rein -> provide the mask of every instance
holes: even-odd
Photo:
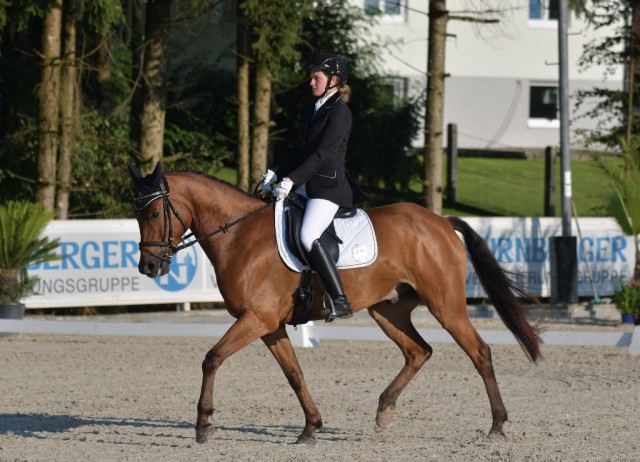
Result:
[[[180,242],[177,246],[173,245],[173,230],[171,216],[172,212],[186,231],[187,227],[175,207],[171,202],[169,198],[170,193],[165,186],[165,181],[160,181],[160,190],[146,196],[134,199],[134,208],[137,210],[142,210],[156,200],[162,198],[163,203],[164,228],[162,241],[143,241],[139,242],[139,251],[147,253],[161,260],[166,263],[170,263],[173,256],[178,252],[219,233],[226,233],[228,229],[246,220],[265,209],[274,205],[276,201],[268,203],[253,211],[237,219],[232,222],[219,227],[218,229],[188,242],[186,240],[195,236],[193,232],[181,237]],[[164,254],[156,254],[146,249],[146,247],[164,247]],[[148,199],[141,208],[135,207],[135,202],[141,199]],[[166,232],[168,228],[168,241],[166,238]],[[173,254],[168,254],[170,249]]]

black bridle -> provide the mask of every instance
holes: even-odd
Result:
[[[170,264],[172,257],[179,251],[185,249],[218,233],[226,233],[228,229],[269,207],[273,206],[276,202],[270,202],[230,223],[221,226],[216,230],[187,242],[187,240],[194,236],[193,232],[181,237],[180,242],[177,246],[173,244],[173,229],[172,225],[171,214],[175,216],[185,230],[188,229],[174,205],[171,202],[169,198],[170,192],[166,180],[163,176],[158,190],[146,195],[134,197],[133,203],[135,211],[142,211],[149,205],[156,200],[162,198],[163,202],[163,215],[164,225],[162,241],[139,241],[139,251],[147,253],[155,257],[168,264]],[[164,253],[154,253],[148,250],[147,247],[160,247],[164,249]]]

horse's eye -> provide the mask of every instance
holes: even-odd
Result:
[[[153,219],[157,219],[160,215],[160,212],[159,211],[155,211],[151,214],[151,218]]]

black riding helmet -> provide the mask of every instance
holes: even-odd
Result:
[[[323,72],[329,77],[329,82],[334,75],[339,77],[339,82],[337,85],[341,86],[347,83],[348,75],[348,66],[345,59],[335,54],[321,54],[316,56],[306,70],[315,71],[319,70]],[[325,92],[330,89],[336,87],[335,86],[327,86]]]

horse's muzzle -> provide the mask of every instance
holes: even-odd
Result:
[[[169,263],[155,256],[151,256],[150,258],[140,260],[138,267],[140,273],[152,278],[160,277],[169,273],[171,268]]]

